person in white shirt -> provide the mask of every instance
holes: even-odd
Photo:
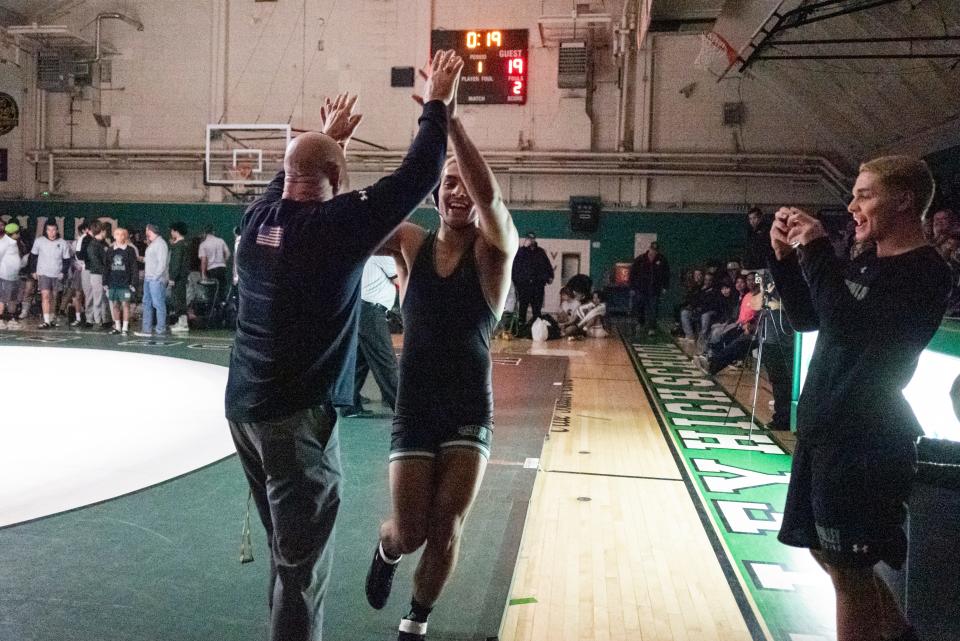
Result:
[[[214,304],[218,304],[225,298],[231,279],[227,269],[227,262],[231,256],[231,252],[225,241],[214,234],[213,226],[207,226],[205,230],[205,237],[199,247],[198,253],[201,263],[201,280],[215,280],[218,284],[218,289]]]
[[[603,294],[599,291],[594,291],[590,302],[584,303],[577,309],[570,322],[562,329],[562,333],[571,340],[584,336],[603,338],[609,335],[603,325],[607,309]]]
[[[394,306],[397,290],[393,280],[397,277],[395,258],[388,256],[371,256],[365,264],[361,282],[361,301],[356,369],[355,373],[353,405],[342,412],[345,417],[361,417],[373,414],[363,408],[360,392],[367,376],[371,371],[381,392],[383,403],[393,411],[395,407],[398,385],[398,368],[385,313]]]
[[[0,237],[0,329],[16,330],[21,328],[20,323],[14,318],[7,322],[3,317],[9,304],[11,316],[13,315],[18,298],[20,282],[19,273],[23,265],[23,261],[26,257],[21,258],[18,241],[19,237],[19,226],[15,223],[9,223],[3,228],[3,233]]]
[[[56,298],[61,290],[65,268],[70,265],[67,261],[72,257],[72,250],[69,244],[63,239],[59,237],[59,229],[57,223],[49,220],[45,224],[44,236],[35,240],[31,253],[37,257],[37,263],[33,276],[38,282],[41,293],[41,301],[43,317],[43,322],[37,329],[48,329],[56,327],[54,314]]]
[[[156,315],[156,334],[161,337],[166,331],[167,320],[166,301],[166,288],[168,280],[169,249],[156,224],[147,224],[145,234],[148,244],[144,254],[144,278],[142,327],[140,332],[134,332],[138,336],[152,336],[154,329],[154,312]]]

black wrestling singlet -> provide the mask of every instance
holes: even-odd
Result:
[[[481,286],[472,243],[464,252],[456,268],[447,278],[437,275],[434,258],[436,233],[430,232],[421,247],[410,273],[402,309],[404,328],[396,417],[401,421],[437,420],[448,425],[493,425],[493,410],[490,347],[492,333],[498,320],[486,300]]]

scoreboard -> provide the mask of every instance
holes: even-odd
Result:
[[[464,67],[461,75],[457,99],[460,104],[513,104],[522,105],[526,103],[528,80],[528,31],[524,29],[507,30],[434,30],[431,34],[431,54],[440,49],[452,49],[464,59]]]

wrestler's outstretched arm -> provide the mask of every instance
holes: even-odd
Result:
[[[462,122],[453,108],[450,121],[449,135],[464,186],[476,208],[481,235],[487,244],[512,257],[517,251],[519,244],[518,234],[510,213],[504,203],[499,185],[494,175],[466,131]]]

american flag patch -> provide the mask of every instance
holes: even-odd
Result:
[[[263,224],[265,225],[260,225],[256,239],[256,244],[277,248],[280,247],[283,235],[283,228],[278,226],[270,226]]]

